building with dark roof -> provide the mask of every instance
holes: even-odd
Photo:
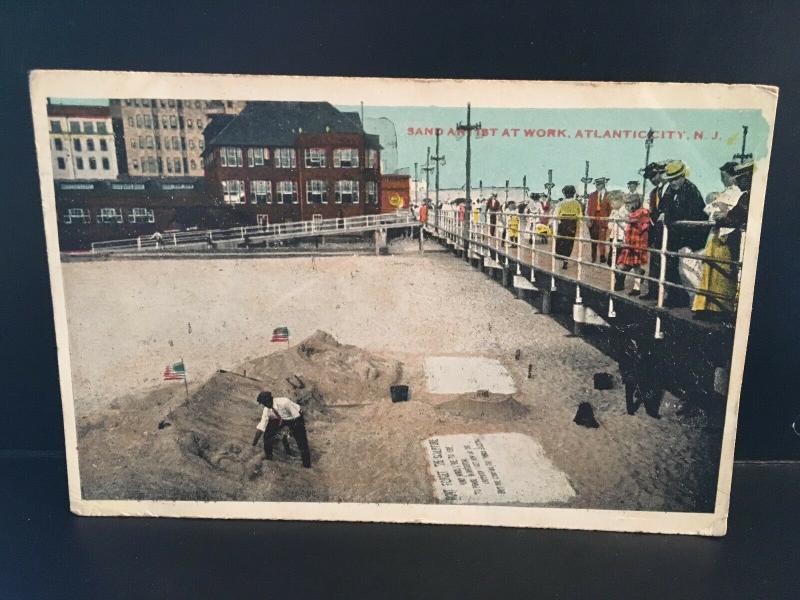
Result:
[[[322,218],[346,217],[380,212],[380,145],[378,137],[365,132],[358,113],[341,111],[326,102],[299,102],[266,101],[248,103],[239,115],[214,115],[204,132],[205,148],[203,155],[207,191],[211,197],[248,215],[253,224],[308,220],[319,214]]]

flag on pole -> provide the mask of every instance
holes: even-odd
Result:
[[[289,342],[289,331],[287,327],[279,327],[274,329],[271,340],[271,342]]]
[[[186,372],[184,363],[182,361],[166,366],[163,375],[163,380],[186,380]]]

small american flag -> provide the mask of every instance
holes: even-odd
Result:
[[[289,331],[287,327],[279,327],[274,329],[271,340],[271,342],[289,342]]]
[[[163,375],[163,380],[186,380],[186,372],[184,363],[182,361],[166,366]]]

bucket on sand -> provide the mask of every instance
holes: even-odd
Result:
[[[611,374],[603,372],[595,373],[593,377],[594,383],[594,389],[599,390],[608,390],[613,388],[613,378]]]
[[[407,385],[391,385],[390,390],[391,402],[404,402],[408,400],[409,396],[409,389]]]

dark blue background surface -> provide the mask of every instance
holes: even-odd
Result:
[[[0,413],[0,596],[10,598],[319,596],[476,597],[790,597],[798,569],[796,549],[797,468],[740,465],[734,475],[731,533],[723,540],[476,528],[72,518],[67,512],[62,430],[52,315],[27,86],[27,71],[36,68],[103,69],[240,73],[588,80],[766,83],[781,86],[737,444],[739,458],[800,458],[800,440],[789,428],[800,411],[797,327],[799,299],[797,153],[800,136],[798,2],[760,3],[738,0],[699,2],[532,3],[460,2],[450,7],[402,2],[355,5],[333,3],[137,2],[28,2],[1,0],[0,5],[0,113],[4,139],[0,233],[2,265],[0,366],[4,383]],[[19,449],[44,451],[49,458],[19,458]]]

